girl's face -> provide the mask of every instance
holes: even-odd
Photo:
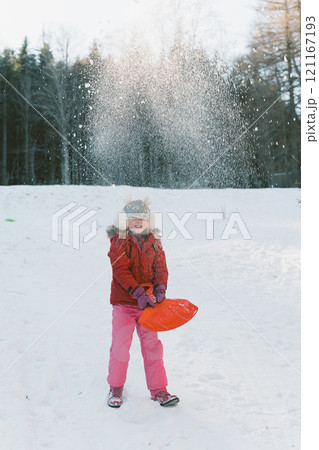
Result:
[[[133,218],[129,218],[128,221],[128,227],[133,233],[140,234],[148,227],[148,221],[145,219]]]

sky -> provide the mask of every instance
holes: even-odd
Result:
[[[197,42],[201,41],[208,52],[212,52],[217,48],[223,53],[226,59],[244,53],[251,31],[254,27],[255,7],[257,0],[113,0],[81,2],[77,0],[56,0],[52,2],[38,0],[7,2],[0,17],[0,52],[6,47],[13,49],[20,48],[25,36],[28,36],[30,49],[37,50],[41,47],[44,32],[53,49],[59,49],[65,40],[65,34],[70,36],[70,57],[86,56],[95,39],[99,42],[103,53],[118,52],[133,33],[141,34],[147,41],[152,50],[159,52],[161,48],[167,46],[171,43],[177,24],[181,25],[187,37],[196,36]]]

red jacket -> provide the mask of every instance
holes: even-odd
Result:
[[[129,230],[125,239],[120,239],[118,233],[112,236],[110,249],[108,253],[112,266],[113,276],[111,286],[111,291],[110,300],[111,304],[132,304],[137,305],[137,302],[131,294],[140,284],[150,282],[155,286],[161,284],[167,285],[168,273],[165,254],[160,241],[151,232],[146,238],[141,249],[137,239]]]

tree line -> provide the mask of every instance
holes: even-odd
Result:
[[[79,60],[71,64],[67,58],[56,61],[48,43],[44,43],[38,55],[29,52],[27,37],[17,55],[13,50],[5,49],[0,58],[0,73],[5,79],[0,76],[0,99],[1,121],[0,125],[1,145],[2,184],[55,184],[84,183],[85,168],[78,153],[71,151],[70,143],[81,154],[85,149],[85,141],[81,125],[84,121],[90,94],[82,88],[89,73],[88,67],[89,63],[88,59]]]
[[[37,54],[29,51],[27,37],[18,52],[6,48],[0,55],[0,143],[1,184],[123,184],[168,187],[186,187],[193,179],[195,187],[239,187],[300,186],[300,0],[261,0],[255,29],[248,52],[228,66],[224,64],[220,55],[209,56],[200,45],[195,46],[185,42],[182,30],[178,28],[171,49],[155,60],[146,47],[134,38],[120,58],[102,57],[96,42],[87,57],[70,62],[66,44],[64,57],[56,59],[49,44],[45,41]]]
[[[236,61],[233,68],[233,75],[236,85],[239,98],[246,115],[251,123],[258,119],[262,112],[267,111],[256,123],[253,136],[256,162],[264,186],[300,186],[301,140],[300,106],[301,102],[301,71],[300,67],[301,47],[301,7],[300,0],[259,0],[256,30],[252,37],[249,52]]]

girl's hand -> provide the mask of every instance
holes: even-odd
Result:
[[[141,309],[145,309],[145,308],[148,304],[153,307],[155,306],[155,302],[146,294],[144,288],[140,286],[139,286],[133,291],[132,296],[137,300],[138,304],[138,307]]]
[[[157,302],[160,303],[166,298],[166,286],[163,284],[162,284],[155,287],[154,292]]]

